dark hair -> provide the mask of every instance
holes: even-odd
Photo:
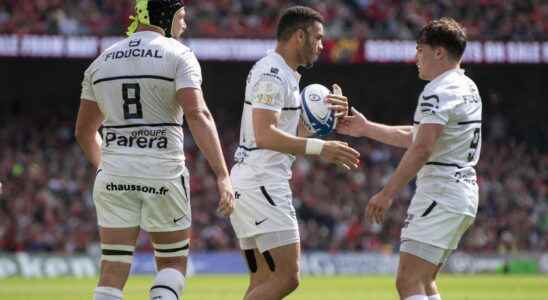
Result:
[[[308,7],[302,6],[294,6],[285,10],[282,14],[279,20],[277,28],[277,40],[285,41],[289,40],[293,33],[300,29],[306,30],[310,25],[317,21],[323,24],[324,20],[321,14],[313,9]]]
[[[421,29],[418,38],[417,43],[424,44],[434,47],[442,47],[447,50],[451,57],[458,61],[461,59],[466,47],[467,38],[465,30],[458,22],[451,18],[444,17],[438,20],[433,20]]]

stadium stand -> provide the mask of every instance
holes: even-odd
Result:
[[[62,253],[80,253],[92,250],[98,243],[95,212],[91,198],[91,184],[94,174],[74,141],[72,117],[61,113],[43,112],[2,118],[0,129],[0,178],[4,178],[3,193],[0,198],[0,249],[18,251]],[[298,158],[294,171],[293,188],[300,222],[304,250],[361,250],[391,252],[397,250],[400,229],[413,189],[411,185],[401,193],[388,215],[385,226],[371,225],[363,220],[363,210],[369,197],[381,187],[397,164],[403,152],[398,149],[367,141],[349,140],[362,154],[362,168],[349,173],[338,170],[319,160]],[[461,248],[467,252],[504,253],[523,251],[548,251],[548,157],[542,151],[500,135],[508,124],[505,116],[499,115],[487,124],[480,163],[478,167],[480,190],[480,207],[476,223],[467,234]],[[191,188],[193,211],[193,251],[237,249],[233,232],[228,221],[215,215],[216,201],[215,180],[191,138],[186,139],[187,166],[192,170]],[[221,125],[225,153],[230,158],[236,145],[238,126],[226,123]],[[148,247],[146,235],[141,235],[140,248]],[[40,124],[40,126],[24,126],[27,124]]]
[[[414,39],[419,29],[429,20],[443,16],[450,16],[462,22],[466,26],[470,40],[512,40],[519,41],[546,40],[548,36],[548,2],[540,0],[518,0],[500,1],[492,0],[470,1],[466,0],[450,1],[352,0],[319,1],[315,0],[300,1],[244,0],[202,0],[198,1],[186,1],[190,19],[190,29],[186,36],[191,37],[234,38],[271,38],[274,34],[277,16],[281,7],[296,4],[308,5],[320,11],[327,19],[327,37],[332,38],[347,37],[357,39]],[[0,0],[0,33],[34,34],[89,35],[122,35],[132,12],[132,0],[85,0],[79,1],[57,0]]]

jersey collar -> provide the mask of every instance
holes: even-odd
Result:
[[[288,65],[283,57],[278,53],[274,50],[270,50],[266,53],[269,55],[275,60],[282,66],[284,67],[289,74],[293,74],[294,78],[297,82],[297,84],[300,80],[302,75],[298,72],[294,70]]]
[[[425,88],[427,88],[439,85],[442,82],[448,77],[454,74],[459,76],[464,74],[464,70],[460,68],[455,68],[446,71],[439,75],[427,84]]]

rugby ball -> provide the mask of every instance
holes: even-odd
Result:
[[[332,132],[335,128],[337,119],[335,116],[335,112],[328,107],[328,103],[326,101],[326,96],[331,93],[329,89],[320,84],[310,84],[303,89],[301,93],[302,110],[301,115],[304,122],[310,132],[317,136],[325,136]]]

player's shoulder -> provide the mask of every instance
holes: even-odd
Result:
[[[287,76],[286,75],[283,66],[280,66],[279,62],[271,57],[271,55],[267,55],[256,62],[253,68],[253,76],[256,80],[261,79],[269,79],[283,84],[287,81],[283,79]]]
[[[168,53],[175,58],[192,59],[196,59],[195,55],[191,48],[187,46],[180,41],[173,38],[162,37],[154,41],[157,43]]]
[[[172,51],[177,52],[191,52],[192,50],[186,45],[180,41],[174,38],[162,37],[161,42],[161,43],[165,45],[165,47]]]
[[[109,46],[104,49],[95,59],[90,66],[91,67],[96,67],[103,62],[107,60],[105,59],[108,54],[123,48],[127,45],[131,37],[127,37],[125,38],[115,42]]]
[[[467,94],[470,89],[471,85],[475,86],[472,80],[465,75],[463,70],[455,70],[442,77],[437,79],[430,83],[426,86],[423,93],[423,97],[430,97],[439,99],[439,101],[448,101],[460,98],[459,96],[463,94]]]

